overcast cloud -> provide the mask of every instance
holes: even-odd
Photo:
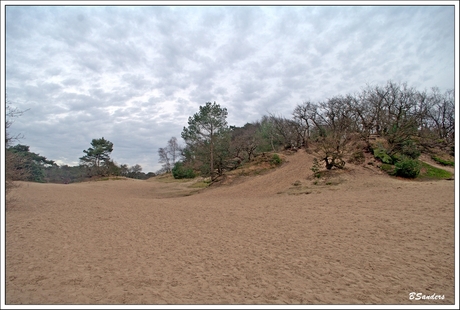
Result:
[[[239,126],[258,120],[265,114],[274,113],[290,117],[295,106],[307,100],[316,102],[338,95],[359,92],[366,84],[383,85],[386,81],[405,82],[421,91],[436,86],[443,90],[454,88],[455,31],[455,6],[160,6],[108,6],[106,2],[101,6],[16,6],[6,5],[6,91],[9,101],[22,110],[30,109],[11,126],[12,133],[22,133],[25,137],[20,143],[30,146],[31,151],[62,164],[76,165],[93,138],[103,137],[114,143],[113,159],[120,164],[141,165],[144,172],[156,171],[162,166],[158,162],[158,148],[166,146],[169,139],[175,135],[182,144],[181,133],[189,117],[208,101],[217,103],[228,109],[228,124]]]

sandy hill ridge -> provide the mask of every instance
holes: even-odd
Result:
[[[222,185],[212,186],[205,191],[200,195],[217,195],[239,197],[265,197],[284,193],[290,189],[294,183],[299,182],[314,189],[313,183],[315,180],[311,169],[313,165],[313,160],[316,154],[309,154],[303,150],[299,150],[291,155],[287,155],[285,161],[281,166],[260,175],[240,177],[236,184]],[[340,170],[334,169],[330,171],[324,171],[330,175],[335,175],[335,179],[340,180],[336,185],[343,187],[360,187],[362,183],[389,182],[398,182],[398,180],[392,179],[377,168],[364,165],[355,165],[347,163],[344,170]]]
[[[239,177],[239,181],[235,184],[212,186],[200,195],[218,195],[244,197],[264,197],[277,194],[279,192],[284,190],[297,180],[306,178],[307,176],[312,174],[311,168],[313,163],[314,156],[308,154],[304,151],[299,151],[291,155],[286,156],[286,160],[281,166],[260,175],[246,176]]]

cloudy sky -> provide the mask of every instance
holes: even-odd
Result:
[[[228,124],[240,126],[257,120],[269,113],[290,117],[295,106],[307,100],[317,102],[336,95],[359,92],[366,84],[383,85],[388,81],[405,82],[421,91],[436,86],[443,90],[454,88],[455,31],[455,6],[406,6],[313,6],[305,2],[303,6],[222,6],[158,6],[152,2],[145,6],[113,6],[107,1],[98,6],[15,6],[13,1],[5,6],[6,80],[5,84],[8,100],[15,106],[28,112],[15,120],[10,132],[24,134],[21,144],[29,145],[31,150],[61,164],[76,165],[93,138],[103,137],[114,143],[113,159],[120,164],[141,165],[144,172],[156,171],[162,166],[158,162],[158,148],[166,146],[168,140],[175,135],[182,144],[181,133],[189,117],[208,101],[215,102],[228,109]]]

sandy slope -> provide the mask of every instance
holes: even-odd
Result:
[[[133,180],[96,182],[66,185],[23,183],[16,192],[17,200],[6,211],[6,304],[229,304],[454,304],[454,206],[454,181],[418,182],[399,180],[356,166],[338,177],[341,181],[339,185],[313,185],[310,170],[312,157],[299,152],[288,157],[288,163],[266,174],[247,178],[228,186],[214,186],[192,196],[171,198],[175,184]],[[410,292],[445,295],[443,300],[409,300]],[[292,186],[297,181],[302,185]]]

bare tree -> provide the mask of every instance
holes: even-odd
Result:
[[[142,171],[142,167],[138,164],[135,164],[135,165],[129,168],[129,176],[132,178],[139,178],[140,175]]]
[[[162,163],[162,171],[169,172],[171,172],[172,167],[171,164],[169,156],[169,152],[168,152],[167,148],[159,148],[158,151],[159,159],[159,163]]]
[[[178,143],[176,137],[172,137],[168,142],[167,151],[171,157],[172,163],[172,167],[176,163],[181,155],[181,148]]]
[[[438,139],[444,140],[446,144],[454,144],[455,118],[455,109],[454,90],[449,90],[442,94],[441,94],[438,88],[433,88],[430,96],[429,97],[430,107],[427,113]]]
[[[402,151],[404,145],[413,140],[413,139],[417,134],[417,130],[419,125],[417,121],[419,117],[416,110],[417,104],[417,91],[413,88],[409,88],[406,83],[402,84],[397,84],[389,81],[385,87],[385,97],[383,97],[384,116],[385,120],[382,134],[388,142],[389,146],[386,152],[391,156]]]
[[[346,147],[351,139],[353,131],[353,112],[350,108],[350,104],[347,102],[350,98],[338,96],[320,103],[317,112],[317,117],[321,122],[322,125],[320,129],[321,133],[320,137],[318,139],[322,152],[322,159],[325,163],[327,169],[331,169],[332,167],[343,168],[345,164],[344,156],[346,155]],[[315,124],[319,124],[316,120]]]
[[[300,147],[302,143],[302,139],[299,134],[298,125],[294,120],[286,118],[282,116],[277,116],[269,113],[269,120],[273,127],[273,131],[274,135],[277,139],[282,144],[284,148]]]
[[[16,187],[13,181],[20,180],[25,180],[29,177],[30,173],[29,169],[18,169],[18,167],[24,168],[25,164],[25,158],[7,148],[12,146],[13,141],[19,141],[23,136],[19,134],[12,136],[10,132],[10,129],[14,121],[14,119],[20,116],[28,110],[20,110],[17,108],[12,106],[8,100],[6,101],[5,128],[5,188],[7,196],[15,186]]]
[[[370,147],[369,138],[370,134],[376,134],[387,140],[388,144],[387,154],[393,155],[401,151],[403,147],[409,143],[412,143],[415,136],[420,135],[421,130],[428,131],[427,113],[429,105],[428,98],[426,93],[417,91],[415,88],[409,87],[406,83],[400,84],[389,81],[385,86],[367,86],[360,95],[356,96],[350,107],[355,116],[355,129],[367,143]]]
[[[167,172],[171,172],[172,168],[179,159],[181,156],[181,152],[182,150],[177,141],[177,137],[173,137],[168,141],[168,145],[166,147],[158,149],[159,161],[159,163],[163,163],[161,171]]]
[[[120,174],[123,176],[127,176],[129,171],[128,165],[126,164],[121,164],[120,167]]]
[[[302,145],[306,148],[308,148],[308,140],[310,136],[310,129],[311,121],[308,114],[311,106],[311,102],[305,102],[301,105],[297,105],[297,106],[294,110],[293,115],[295,123],[296,121],[297,127],[297,131],[300,136],[302,140]]]
[[[25,110],[21,110],[16,107],[13,107],[9,101],[7,99],[6,103],[5,134],[5,146],[8,147],[14,142],[12,141],[18,141],[23,138],[23,134],[19,134],[12,136],[10,132],[10,128],[14,122],[14,118],[16,118],[22,116],[25,112],[29,110],[29,109]]]
[[[231,148],[235,158],[236,157],[240,159],[240,160],[244,160],[246,155],[249,162],[254,155],[254,154],[259,144],[256,133],[259,125],[255,124],[248,123],[241,127],[231,127]]]

